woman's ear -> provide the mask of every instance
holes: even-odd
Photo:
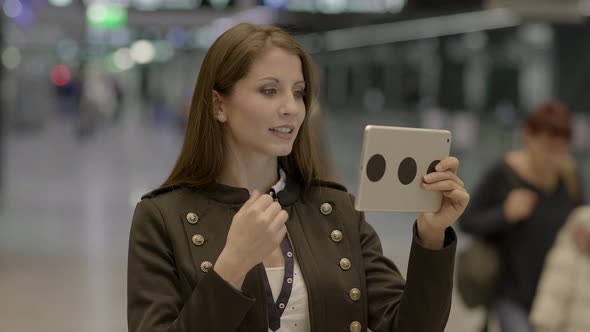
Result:
[[[225,109],[224,101],[223,97],[220,93],[213,89],[212,94],[212,105],[214,116],[219,122],[223,123],[227,121],[227,115]]]

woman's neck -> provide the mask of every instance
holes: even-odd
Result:
[[[234,187],[245,188],[251,193],[255,190],[261,192],[265,192],[274,185],[279,180],[277,168],[278,162],[277,158],[244,153],[230,153],[226,154],[223,169],[217,181],[223,184]]]
[[[526,151],[524,155],[525,155],[525,160],[527,172],[534,184],[547,191],[552,191],[557,183],[559,178],[559,172],[555,169],[550,166],[545,162],[538,160],[536,160],[530,151]]]

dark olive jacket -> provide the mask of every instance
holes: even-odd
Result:
[[[396,332],[432,332],[444,330],[450,312],[456,236],[451,227],[447,230],[444,249],[436,251],[427,249],[420,245],[415,225],[406,282],[395,265],[383,255],[380,241],[375,231],[353,207],[353,198],[344,187],[334,183],[318,182],[305,191],[298,181],[288,180],[286,189],[278,193],[278,201],[288,213],[287,229],[308,290],[311,332],[351,331]],[[260,263],[248,273],[240,292],[224,280],[211,268],[224,247],[232,218],[249,196],[248,190],[216,184],[207,188],[169,187],[159,189],[144,196],[136,208],[131,227],[128,262],[128,324],[130,332],[152,332],[159,331],[190,332],[229,331],[268,332],[268,324],[263,279],[264,267]],[[350,266],[341,263],[344,258],[350,260]]]

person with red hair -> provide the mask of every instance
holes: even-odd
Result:
[[[523,129],[523,149],[509,152],[484,175],[459,223],[462,230],[495,245],[498,251],[501,264],[501,270],[489,307],[498,319],[502,332],[516,331],[521,332],[531,331],[528,318],[546,256],[553,244],[557,234],[573,209],[582,203],[583,197],[580,178],[575,161],[570,152],[573,133],[571,115],[566,106],[558,101],[550,101],[542,104],[527,116]]]

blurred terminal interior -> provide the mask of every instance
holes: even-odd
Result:
[[[295,34],[314,58],[322,82],[320,103],[330,156],[339,179],[353,192],[356,185],[363,124],[372,123],[451,129],[454,134],[453,153],[462,160],[462,176],[468,188],[474,188],[484,169],[508,150],[520,144],[522,118],[538,104],[552,98],[562,100],[575,115],[573,152],[580,163],[586,193],[590,193],[590,78],[590,0],[2,0],[0,19],[0,167],[0,314],[1,330],[30,331],[125,331],[125,278],[127,241],[132,210],[142,194],[162,183],[177,156],[199,66],[209,45],[226,29],[238,23],[276,24]],[[369,214],[383,240],[385,253],[405,271],[411,223],[389,223],[383,215]],[[470,331],[471,322],[478,322],[455,301],[448,331]]]
[[[454,147],[458,153],[473,151],[480,141],[479,123],[490,124],[502,134],[492,151],[503,151],[518,142],[519,124],[525,114],[546,99],[560,99],[576,114],[574,151],[585,160],[590,142],[590,95],[587,91],[587,74],[590,69],[590,36],[588,24],[590,1],[586,0],[361,0],[3,0],[1,40],[1,105],[5,130],[35,131],[54,121],[71,121],[79,138],[89,137],[105,123],[117,122],[131,114],[182,130],[200,63],[209,45],[227,28],[241,22],[280,25],[295,34],[314,57],[321,79],[321,109],[334,113],[389,114],[407,119],[401,124],[459,129]]]

